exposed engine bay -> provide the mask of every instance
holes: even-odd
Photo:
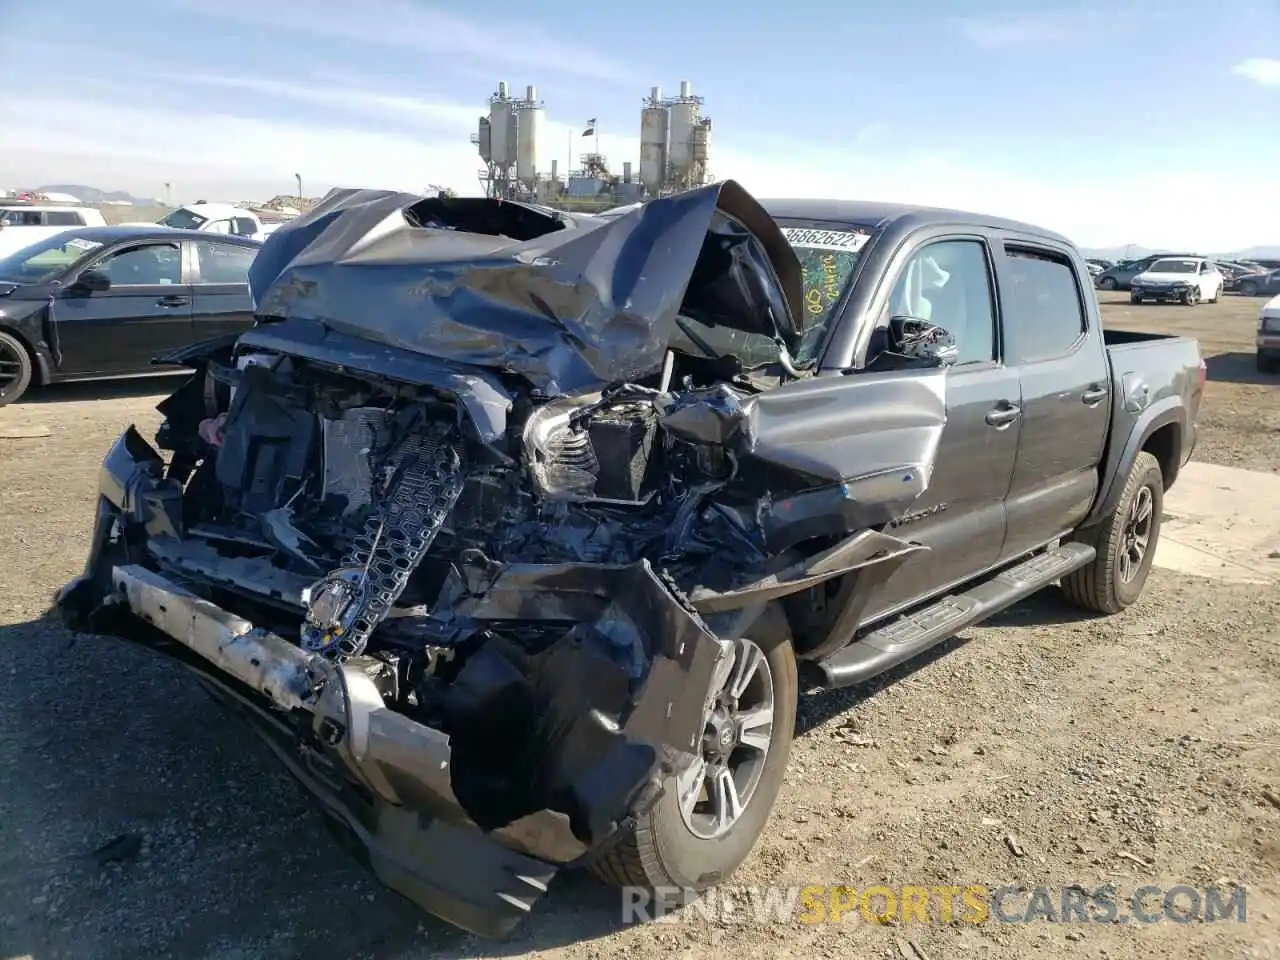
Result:
[[[792,352],[803,333],[799,262],[776,226],[747,194],[731,182],[656,201],[614,219],[576,222],[541,208],[493,201],[413,201],[396,194],[340,191],[269,239],[250,273],[260,319],[251,331],[164,357],[194,373],[159,409],[166,418],[153,447],[130,427],[106,456],[91,559],[57,602],[71,625],[136,638],[138,620],[156,628],[147,643],[187,659],[217,696],[246,703],[289,743],[276,751],[360,838],[386,881],[457,924],[487,930],[458,878],[406,878],[433,858],[457,857],[456,838],[478,828],[510,850],[477,885],[496,888],[595,851],[699,760],[713,677],[749,625],[795,636],[814,648],[831,624],[805,625],[805,595],[858,570],[865,591],[920,548],[884,531],[926,487],[946,412],[942,374],[864,382],[857,391],[796,364]],[[412,869],[396,858],[406,843],[423,852]],[[528,882],[502,903],[533,899]]]

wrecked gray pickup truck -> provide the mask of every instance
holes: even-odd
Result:
[[[1061,239],[1019,225],[914,209],[811,202],[762,205],[731,181],[591,218],[516,203],[341,190],[270,237],[250,272],[258,320],[251,331],[163,357],[194,372],[166,401],[154,446],[130,427],[106,454],[89,561],[55,603],[72,629],[124,637],[178,658],[220,702],[245,715],[387,884],[446,920],[477,932],[501,935],[528,913],[561,868],[586,865],[613,884],[696,891],[724,880],[748,855],[768,818],[785,773],[801,680],[829,688],[865,680],[1056,579],[1082,605],[1114,611],[1137,599],[1158,534],[1160,492],[1189,454],[1203,372],[1193,343],[1168,337],[1105,345],[1082,259]],[[1034,253],[1024,264],[992,260],[995,251]],[[1039,364],[1059,333],[1066,352]]]

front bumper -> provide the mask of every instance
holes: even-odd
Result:
[[[702,620],[674,598],[647,564],[623,568],[521,567],[499,576],[478,606],[487,621],[539,619],[631,622],[643,636],[658,639],[642,685],[632,691],[615,664],[603,662],[579,640],[552,645],[549,660],[523,680],[497,655],[474,654],[458,676],[477,726],[500,713],[508,724],[536,726],[517,757],[484,758],[492,729],[453,743],[447,735],[386,707],[372,679],[357,666],[327,661],[203,598],[162,571],[146,549],[148,537],[181,536],[181,491],[164,479],[160,456],[131,428],[113,446],[102,466],[92,544],[84,573],[60,590],[54,604],[70,629],[117,636],[159,650],[191,667],[214,696],[246,716],[289,770],[316,797],[327,816],[358,844],[379,879],[439,918],[481,935],[502,936],[525,918],[561,868],[585,863],[609,849],[661,795],[662,785],[693,759],[702,729],[702,700],[721,648]],[[517,767],[544,785],[542,808],[515,810],[501,800],[476,804],[482,788],[508,774]],[[537,716],[514,716],[510,703],[536,701]]]
[[[1193,288],[1165,286],[1156,287],[1146,286],[1130,286],[1131,297],[1156,300],[1174,300],[1181,299]]]

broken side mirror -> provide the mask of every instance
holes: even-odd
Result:
[[[958,358],[958,348],[954,336],[946,329],[922,319],[906,316],[893,316],[889,323],[889,349],[900,356],[930,366],[948,366],[954,364]]]
[[[80,294],[87,294],[105,291],[110,288],[111,282],[107,275],[98,271],[87,270],[77,278],[70,288],[74,292]]]

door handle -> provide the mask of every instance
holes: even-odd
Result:
[[[156,302],[157,306],[170,307],[186,306],[189,302],[189,298],[183,296],[171,295],[158,298]]]
[[[1081,398],[1084,403],[1089,406],[1095,406],[1103,400],[1109,393],[1108,389],[1100,386],[1094,385],[1083,392]]]
[[[1006,427],[1017,419],[1020,415],[1020,407],[1010,404],[1003,404],[987,412],[985,419],[987,424],[1000,428]]]

